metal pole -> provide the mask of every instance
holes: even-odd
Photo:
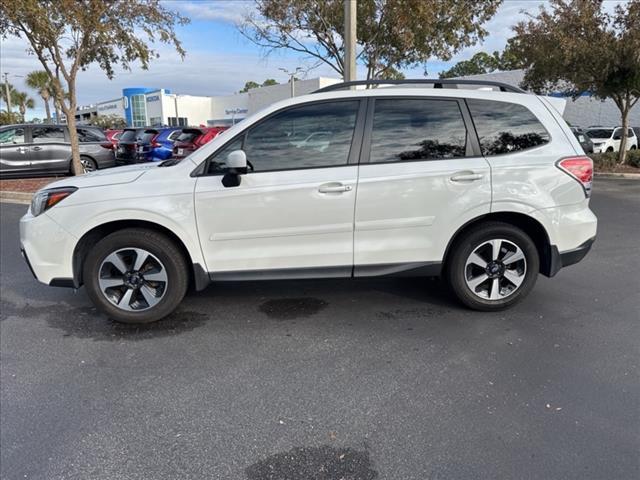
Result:
[[[173,126],[179,126],[178,108],[177,95],[178,94],[174,94],[174,99],[175,117],[175,125]]]
[[[357,38],[356,34],[357,14],[357,5],[356,0],[344,0],[345,26],[344,49],[345,54],[344,63],[344,82],[354,81],[357,79],[356,66],[356,48]]]
[[[5,71],[4,75],[5,85],[5,91],[7,107],[7,111],[9,115],[10,118],[11,116],[12,110],[10,94],[8,79],[8,75]]]
[[[291,91],[291,97],[292,99],[295,95],[295,73],[296,72],[292,73],[290,77]]]

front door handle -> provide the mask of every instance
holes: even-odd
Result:
[[[42,150],[42,147],[37,146],[33,147],[34,152],[35,151],[39,151]]]
[[[450,180],[454,182],[467,182],[479,180],[483,178],[484,175],[466,171],[464,172],[460,172],[455,174],[450,177]]]
[[[318,191],[321,193],[339,193],[351,191],[353,187],[348,185],[344,185],[338,182],[330,182],[332,183],[327,183],[319,186]]]

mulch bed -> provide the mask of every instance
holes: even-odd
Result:
[[[37,178],[15,179],[0,179],[0,191],[7,192],[16,192],[33,193],[48,184],[63,177],[49,177],[45,178]]]

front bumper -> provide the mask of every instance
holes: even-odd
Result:
[[[20,219],[20,247],[24,257],[31,271],[38,281],[52,286],[73,286],[73,253],[77,239],[58,224],[45,213],[35,217],[29,211]]]

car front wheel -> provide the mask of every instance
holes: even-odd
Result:
[[[141,229],[126,229],[111,234],[99,241],[87,256],[83,270],[83,277],[87,292],[93,303],[112,319],[126,323],[149,323],[160,319],[171,313],[183,299],[188,286],[188,272],[186,262],[179,248],[166,236],[151,230]]]
[[[502,222],[492,222],[480,225],[467,232],[455,242],[446,270],[447,279],[453,291],[462,303],[475,310],[488,311],[500,310],[511,306],[526,296],[535,284],[539,270],[539,255],[535,244],[525,232],[518,228]]]

